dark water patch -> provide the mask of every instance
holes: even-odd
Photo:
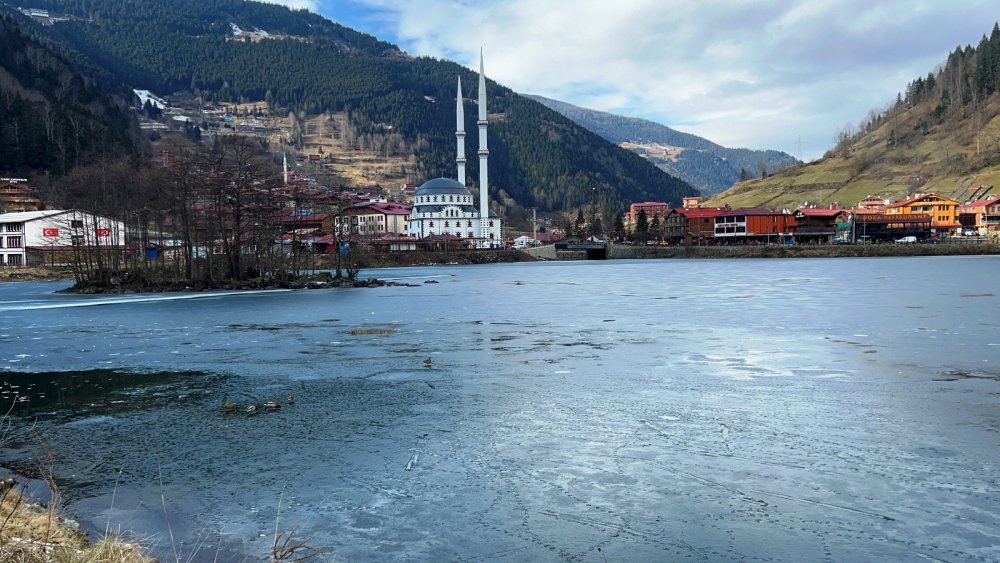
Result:
[[[609,345],[592,342],[580,341],[582,342],[565,342],[557,343],[557,345],[564,347],[587,347],[591,349],[598,350],[607,350],[611,348]]]
[[[111,416],[123,412],[160,408],[164,397],[198,394],[198,387],[194,384],[205,380],[206,374],[199,372],[135,372],[110,369],[95,369],[82,371],[25,373],[4,373],[0,378],[0,409],[20,417],[58,417],[65,421],[96,416]]]
[[[491,342],[504,342],[514,340],[522,337],[521,336],[509,335],[502,335],[498,336],[489,338]]]
[[[942,374],[941,377],[933,379],[933,381],[938,381],[945,382],[974,379],[1000,381],[1000,374],[982,373],[977,373],[959,369],[953,369]]]
[[[340,324],[340,319],[326,319],[313,322],[294,322],[278,324],[273,324],[253,323],[243,324],[237,323],[226,325],[222,327],[232,331],[241,332],[248,332],[263,331],[267,332],[294,329],[299,330],[303,330],[334,327]]]
[[[350,330],[350,334],[354,336],[363,336],[367,335],[378,336],[386,336],[394,334],[396,330],[389,328],[367,327],[363,328],[358,328]]]
[[[963,294],[960,296],[966,298],[983,297],[991,297],[996,296],[992,293],[971,293],[967,294]]]
[[[270,325],[261,325],[257,324],[247,325],[242,325],[237,324],[233,325],[229,325],[229,329],[237,331],[276,331],[280,330],[285,327]]]

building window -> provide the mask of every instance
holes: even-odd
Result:
[[[77,229],[82,228],[83,228],[83,221],[81,220],[72,220],[71,223],[71,228]]]
[[[22,265],[22,255],[18,254],[12,254],[7,256],[7,264],[13,266],[18,266]]]
[[[489,221],[489,227],[493,227],[494,226],[494,222],[493,221]],[[492,238],[492,235],[491,236]]]
[[[472,221],[468,221],[467,226],[467,227],[471,228],[473,226]]]
[[[22,243],[22,237],[18,236],[8,236],[7,239],[7,248],[20,248]]]
[[[71,244],[75,246],[79,246],[83,245],[84,241],[84,236],[82,235],[72,235],[71,240]]]
[[[450,222],[446,221],[445,220],[444,226],[445,228],[449,228],[450,226]]]
[[[5,226],[5,231],[9,233],[16,232],[21,232],[22,226],[20,223],[7,223]]]
[[[434,227],[434,222],[432,221],[429,222],[429,227]]]

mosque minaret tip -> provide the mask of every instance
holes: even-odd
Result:
[[[466,172],[465,141],[464,118],[463,97],[461,83],[461,77],[458,78],[456,105],[456,111],[457,125],[456,129],[457,145],[457,156],[456,160],[457,164],[458,175],[457,179],[461,184],[466,185]]]
[[[488,224],[489,219],[488,196],[488,159],[489,151],[487,147],[487,125],[488,127],[486,100],[486,83],[484,71],[483,54],[481,48],[480,68],[479,75],[478,110],[479,148],[478,152],[479,160],[480,223],[480,233],[483,241],[487,240],[489,231]]]

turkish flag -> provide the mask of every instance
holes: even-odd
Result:
[[[106,228],[97,228],[96,231],[96,235],[99,237],[109,237],[111,233],[110,229]]]
[[[42,229],[42,236],[47,237],[59,237],[59,230],[60,229],[56,228],[47,227]]]

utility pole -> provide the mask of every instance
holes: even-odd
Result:
[[[532,235],[533,240],[537,240],[537,208],[532,208],[533,216],[532,221],[533,233],[533,237]]]

